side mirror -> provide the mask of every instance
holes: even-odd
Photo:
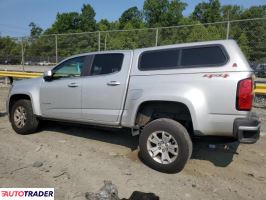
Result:
[[[52,80],[53,76],[53,74],[51,70],[49,70],[45,72],[43,77],[45,81],[49,81]]]

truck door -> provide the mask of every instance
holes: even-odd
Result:
[[[43,82],[40,89],[40,97],[41,111],[43,116],[49,118],[62,119],[66,119],[81,120],[81,95],[82,83],[83,71],[86,71],[88,60],[91,58],[88,56],[80,56],[68,59],[57,66],[52,70],[53,76],[51,80]]]
[[[92,64],[90,69],[89,76],[83,79],[82,86],[82,114],[83,120],[87,122],[91,122],[99,124],[103,123],[106,124],[115,125],[119,124],[119,117],[121,116],[126,94],[129,78],[129,74],[131,63],[131,51],[120,53],[103,53],[95,54]]]

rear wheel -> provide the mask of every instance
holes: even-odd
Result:
[[[192,153],[192,143],[189,135],[186,129],[179,123],[175,121],[170,119],[163,118],[152,121],[144,127],[142,134],[140,136],[139,147],[140,145],[140,154],[143,160],[147,165],[156,170],[163,172],[169,173],[173,173],[180,172],[184,167],[186,163],[190,157]]]
[[[39,123],[39,121],[34,114],[33,111],[31,103],[31,101],[26,99],[22,99],[20,100],[19,100],[12,106],[10,116],[11,114],[10,118],[12,126],[16,133],[21,134],[29,134],[34,132],[37,130]]]

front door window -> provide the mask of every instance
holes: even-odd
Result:
[[[53,70],[53,77],[58,78],[76,77],[80,77],[83,69],[84,67],[85,58],[83,55],[82,57],[78,57],[70,59],[62,63],[55,68]]]

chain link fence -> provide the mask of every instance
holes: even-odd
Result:
[[[254,19],[239,20],[211,23],[186,25],[171,27],[165,27],[125,30],[106,31],[66,34],[44,35],[35,38],[31,37],[16,38],[12,38],[13,49],[8,54],[0,53],[0,64],[11,64],[32,65],[53,65],[65,58],[72,55],[88,52],[122,49],[131,49],[148,47],[189,42],[204,41],[227,39],[232,39],[236,40],[249,61],[252,63],[266,63],[266,18],[258,18]]]

